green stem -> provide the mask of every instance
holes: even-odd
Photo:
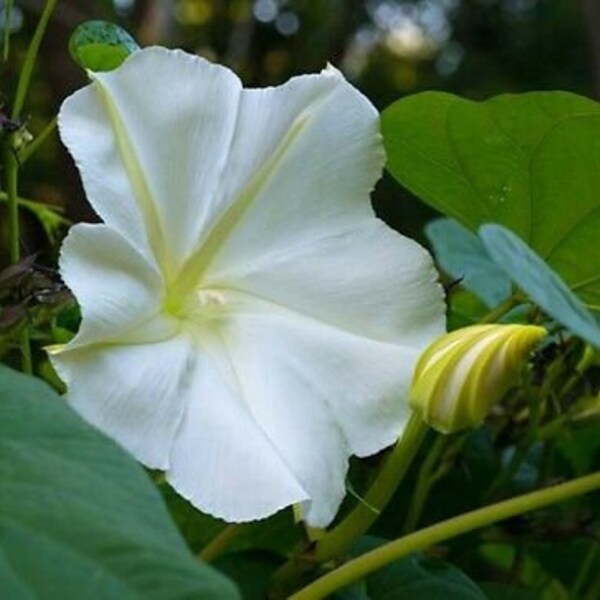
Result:
[[[419,415],[412,413],[402,434],[381,470],[376,477],[364,498],[364,502],[357,504],[353,511],[348,515],[334,528],[323,536],[317,543],[314,554],[315,560],[320,563],[325,562],[339,556],[349,548],[354,540],[364,534],[376,520],[381,512],[387,505],[404,476],[418,451],[427,432],[428,428]]]
[[[483,318],[478,321],[478,324],[482,324],[495,323],[502,317],[508,313],[517,306],[522,303],[522,297],[518,294],[514,294],[497,307],[489,312]]]
[[[10,24],[13,7],[14,0],[5,0],[4,11],[4,25],[3,48],[3,59],[5,63],[8,60],[10,44]]]
[[[424,550],[434,545],[476,529],[593,491],[600,488],[600,473],[595,473],[572,481],[527,494],[488,506],[450,519],[418,531],[384,545],[349,562],[327,574],[291,596],[288,600],[319,600],[379,569],[414,552]]]
[[[8,135],[4,147],[4,162],[9,228],[9,238],[10,258],[12,263],[16,263],[20,258],[20,235],[18,201],[18,172],[19,166],[16,156],[16,151],[14,141],[14,135]],[[11,119],[18,119],[23,108],[41,42],[51,15],[57,3],[57,0],[47,0],[27,52],[23,66],[21,70],[11,114]],[[28,326],[22,329],[20,342],[22,357],[22,368],[25,373],[32,373],[32,362]]]
[[[363,500],[334,528],[323,535],[313,548],[301,548],[281,567],[273,575],[270,590],[270,598],[287,598],[289,590],[319,563],[326,562],[343,554],[351,545],[354,540],[364,534],[376,520],[393,495],[418,451],[428,430],[427,426],[416,413],[412,413],[401,436],[371,485]]]
[[[3,150],[6,196],[8,219],[9,252],[11,264],[17,263],[20,259],[20,238],[19,215],[18,188],[18,164],[14,152],[13,142],[14,140],[14,135],[9,135],[6,139]],[[32,374],[32,362],[28,328],[26,325],[20,333],[20,345],[21,351],[22,369],[25,374]]]
[[[590,573],[598,552],[598,544],[596,540],[592,538],[590,545],[582,562],[574,582],[572,590],[572,598],[582,598],[583,594],[582,593],[589,578]]]
[[[6,201],[7,205],[8,221],[9,255],[11,263],[17,263],[20,259],[19,217],[18,194],[18,164],[14,154],[13,143],[13,135],[7,137],[3,150],[5,177]]]
[[[57,128],[57,117],[54,117],[34,139],[31,143],[30,143],[22,150],[18,154],[21,165],[24,165],[25,163],[39,148],[50,136]]]
[[[50,18],[58,0],[48,0],[45,5],[41,16],[28,49],[18,82],[15,98],[12,109],[12,119],[18,119],[23,108],[41,42]]]
[[[512,482],[538,438],[542,413],[542,404],[544,400],[544,391],[537,392],[532,386],[526,378],[524,384],[529,410],[529,428],[524,438],[516,446],[507,466],[503,469],[490,486],[484,497],[486,501],[494,500],[503,487]]]
[[[413,531],[418,523],[422,512],[425,506],[427,498],[433,486],[447,471],[441,464],[437,470],[436,467],[440,462],[441,457],[445,449],[448,440],[447,436],[439,435],[435,440],[432,446],[427,453],[419,472],[415,488],[406,517],[403,530],[406,533]]]
[[[198,555],[198,559],[204,562],[212,562],[226,551],[227,547],[247,529],[248,524],[229,524],[212,539],[207,543]]]
[[[19,208],[25,209],[39,217],[43,213],[47,212],[56,213],[63,213],[64,211],[62,207],[47,204],[33,200],[21,197],[17,197],[17,204]],[[0,202],[8,203],[8,194],[0,191]],[[64,222],[67,222],[66,218]]]

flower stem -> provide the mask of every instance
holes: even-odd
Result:
[[[19,218],[19,208],[17,188],[18,188],[18,164],[14,154],[13,141],[13,135],[8,136],[3,148],[5,177],[6,198],[8,217],[9,254],[11,263],[17,263],[20,259]]]
[[[438,435],[427,453],[420,468],[416,483],[407,514],[404,525],[403,532],[408,533],[415,529],[419,521],[422,511],[425,507],[428,496],[435,483],[449,471],[449,466],[442,461],[442,456],[447,448],[448,436]]]
[[[583,598],[583,591],[587,582],[598,553],[598,543],[595,539],[591,539],[589,548],[582,561],[574,582],[571,593],[573,598]]]
[[[57,117],[54,117],[34,139],[32,142],[27,145],[24,149],[19,152],[19,160],[22,166],[56,130],[58,121]]]
[[[10,259],[13,264],[20,260],[20,234],[18,188],[18,177],[19,165],[16,154],[15,134],[6,135],[3,151],[8,218]],[[11,119],[18,120],[24,105],[40,45],[48,23],[58,0],[47,0],[27,52],[17,85],[17,89],[11,113]],[[20,341],[23,372],[31,374],[33,369],[28,327],[26,325],[20,335]]]
[[[391,499],[395,491],[402,480],[419,449],[428,430],[427,426],[418,414],[412,413],[402,434],[391,453],[366,494],[363,502],[359,503],[350,514],[343,519],[335,528],[325,534],[317,543],[314,553],[315,560],[320,563],[325,562],[340,555],[348,549],[354,540],[365,533],[375,521]]]
[[[364,534],[376,520],[391,498],[402,480],[419,449],[429,428],[416,413],[412,413],[401,436],[368,490],[363,500],[334,528],[326,533],[319,539],[314,547],[300,549],[273,575],[269,598],[287,598],[289,590],[319,563],[324,563],[343,554],[357,538]]]
[[[418,531],[384,545],[349,562],[327,574],[291,596],[288,600],[319,600],[398,559],[454,537],[491,524],[590,492],[600,488],[600,472],[572,480],[572,481],[520,496],[479,509],[450,519]]]
[[[41,202],[21,197],[17,197],[17,201],[18,207],[29,211],[34,215],[39,217],[40,214],[46,212],[57,213],[59,214],[64,212],[63,207],[47,204]],[[8,195],[6,192],[0,191],[0,203],[8,203]]]
[[[11,264],[17,263],[20,259],[20,245],[19,210],[18,187],[18,165],[14,150],[13,141],[13,135],[8,135],[4,144],[3,153],[5,177],[6,196],[8,219],[9,252]],[[20,333],[21,362],[23,372],[27,374],[31,374],[33,369],[28,329],[26,325]]]
[[[10,42],[11,26],[10,28],[13,6],[14,0],[6,0],[4,4],[4,12],[3,16],[4,24],[3,47],[3,60],[5,63],[8,59],[10,46]]]
[[[57,0],[48,0],[45,5],[41,16],[28,49],[18,82],[15,98],[12,109],[12,118],[17,119],[20,115],[24,105],[36,60],[41,42],[51,16],[57,3]]]
[[[478,324],[482,324],[495,323],[501,318],[522,302],[522,298],[518,294],[514,294],[488,313],[478,321]]]
[[[230,524],[222,530],[206,544],[198,555],[198,559],[203,562],[211,562],[223,554],[232,541],[239,537],[247,528],[247,524]]]

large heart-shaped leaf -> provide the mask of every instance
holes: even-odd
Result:
[[[209,600],[234,600],[239,597],[233,585],[215,570],[199,564],[189,552],[171,521],[158,493],[143,470],[120,448],[84,422],[44,383],[0,366],[0,596],[14,600],[114,599],[118,600],[203,598]]]
[[[443,93],[418,94],[396,102],[383,113],[382,126],[388,157],[388,169],[399,181],[424,201],[473,230],[488,222],[499,223],[515,232],[559,273],[569,286],[588,302],[600,305],[600,245],[597,240],[600,229],[600,103],[562,91],[499,96],[483,102],[473,102]]]

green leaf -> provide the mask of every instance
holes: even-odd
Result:
[[[600,426],[596,423],[584,427],[580,427],[575,430],[568,430],[562,431],[556,442],[554,447],[556,452],[566,459],[576,475],[583,475],[588,473],[593,470],[600,460]]]
[[[340,599],[391,600],[403,600],[409,598],[417,598],[421,600],[486,600],[486,597],[479,587],[461,571],[443,560],[421,554],[413,554],[402,560],[392,563],[369,576],[364,583],[351,586],[338,595]],[[353,547],[353,554],[363,554],[383,544],[387,541],[370,537],[364,537]]]
[[[367,584],[369,597],[373,599],[400,600],[407,598],[418,598],[422,600],[486,600],[486,596],[475,583],[459,570],[451,565],[437,558],[420,555],[413,555],[402,561],[394,564],[382,570],[370,579]]]
[[[492,222],[501,224],[515,232],[558,272],[570,288],[591,304],[600,304],[600,246],[597,239],[600,220],[600,103],[568,93],[549,92],[499,96],[483,102],[472,102],[448,94],[432,92],[412,96],[394,103],[383,114],[382,127],[388,158],[388,168],[396,179],[424,201],[474,231],[482,224]]]
[[[508,298],[511,292],[511,281],[505,274],[489,257],[481,241],[478,237],[455,220],[446,218],[430,222],[425,229],[425,233],[432,245],[439,266],[452,277],[462,279],[461,283],[466,288],[482,299],[489,308],[496,306]]]
[[[562,280],[543,260],[516,235],[500,225],[489,224],[480,228],[480,236],[489,255],[522,290],[551,317],[594,346],[600,348],[600,330],[594,318]]]
[[[77,27],[69,40],[69,50],[72,57],[79,65],[85,69],[97,72],[102,71],[110,71],[118,67],[132,53],[139,50],[139,46],[130,34],[117,25],[103,21],[87,21]]]
[[[0,576],[2,596],[14,600],[114,599],[122,600],[146,598],[153,600],[192,598],[226,600],[239,598],[234,586],[223,576],[209,567],[199,564],[189,552],[170,520],[158,493],[141,467],[121,449],[83,421],[45,383],[0,366]]]
[[[215,566],[237,583],[242,593],[244,600],[264,600],[267,596],[267,591],[270,580],[276,569],[282,565],[282,559],[273,553],[257,550],[230,553],[220,558],[215,561]]]

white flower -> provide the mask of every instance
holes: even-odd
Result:
[[[118,441],[145,465],[163,470],[175,489],[202,510],[230,521],[254,520],[299,502],[310,525],[323,526],[332,520],[343,496],[348,456],[372,454],[394,441],[403,427],[407,410],[403,403],[419,351],[444,330],[442,294],[429,256],[420,246],[390,230],[373,215],[368,195],[380,173],[384,159],[375,108],[335,70],[296,78],[277,88],[243,89],[233,72],[182,52],[153,48],[137,52],[114,72],[93,74],[93,83],[66,100],[60,114],[60,134],[77,162],[89,200],[105,224],[73,226],[61,252],[61,273],[81,304],[83,319],[77,338],[52,356],[53,363],[68,386],[68,400],[82,416]]]

